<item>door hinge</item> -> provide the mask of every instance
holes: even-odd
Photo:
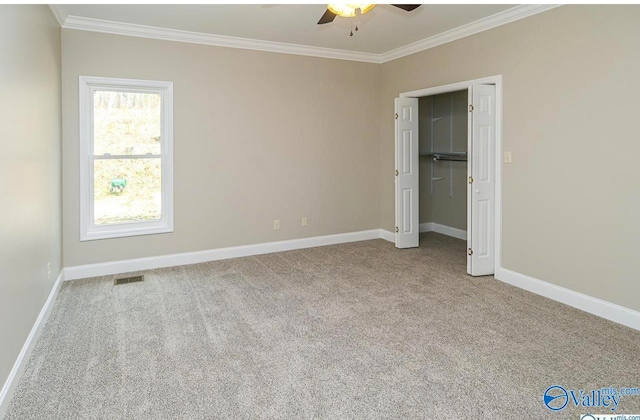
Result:
[[[396,225],[395,230],[395,232],[398,233],[399,231],[399,229]]]
[[[395,170],[395,176],[398,176],[399,175],[399,171],[397,170]]]
[[[473,104],[470,104],[469,107],[469,112],[473,112],[474,111],[474,107]]]
[[[473,255],[473,250],[470,248],[468,248],[468,254],[469,256]]]
[[[397,121],[398,117],[398,113],[393,114],[395,115],[395,118]]]
[[[469,184],[472,184],[474,181],[473,177],[471,176],[470,175],[468,180]]]

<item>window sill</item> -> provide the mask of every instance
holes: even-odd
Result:
[[[135,236],[151,235],[156,234],[171,233],[174,231],[173,226],[169,226],[165,224],[160,225],[131,227],[123,227],[115,228],[111,226],[107,229],[98,229],[81,234],[80,240],[81,242],[88,241],[106,239],[111,239]]]

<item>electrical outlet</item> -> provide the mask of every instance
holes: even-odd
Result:
[[[276,220],[278,219],[274,220],[273,225],[273,229],[276,230],[280,230],[280,220]]]
[[[301,221],[301,225],[302,227],[306,227],[308,225],[307,218],[308,217],[302,217]]]
[[[513,163],[512,162],[512,153],[509,151],[505,151],[504,154],[504,163],[509,164]]]

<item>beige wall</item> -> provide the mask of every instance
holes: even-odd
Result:
[[[0,137],[3,141],[0,162],[0,269],[0,389],[4,383],[61,269],[61,189],[60,160],[61,139],[60,52],[60,29],[48,6],[4,6],[0,7],[0,91],[2,95],[0,102]],[[46,268],[50,262],[50,277]]]
[[[463,162],[434,162],[431,156],[419,156],[419,223],[425,223],[432,222],[462,230],[466,230],[467,222],[467,164]],[[421,153],[440,152],[467,152],[468,90],[419,98],[419,149]],[[432,191],[431,176],[442,179],[434,182]]]
[[[640,195],[637,171],[640,148],[636,127],[640,106],[636,93],[640,91],[640,47],[640,6],[565,6],[541,14],[382,65],[380,106],[381,136],[381,174],[390,174],[381,178],[381,226],[390,231],[393,227],[393,98],[401,92],[499,74],[504,75],[504,150],[513,152],[513,164],[503,166],[503,267],[640,311],[640,261],[635,254],[640,240]]]
[[[380,65],[233,49],[69,30],[63,30],[63,130],[64,242],[65,266],[168,254],[378,228],[380,219],[379,128],[377,123]],[[79,242],[78,99],[78,75],[165,80],[174,82],[174,145],[175,233],[85,242]],[[273,231],[273,219],[281,219],[281,231]],[[309,227],[300,227],[302,216],[308,217]]]

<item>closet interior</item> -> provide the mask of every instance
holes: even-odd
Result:
[[[419,190],[419,213],[420,231],[427,231],[455,230],[460,237],[467,228],[467,186],[468,90],[464,90],[419,98]]]

